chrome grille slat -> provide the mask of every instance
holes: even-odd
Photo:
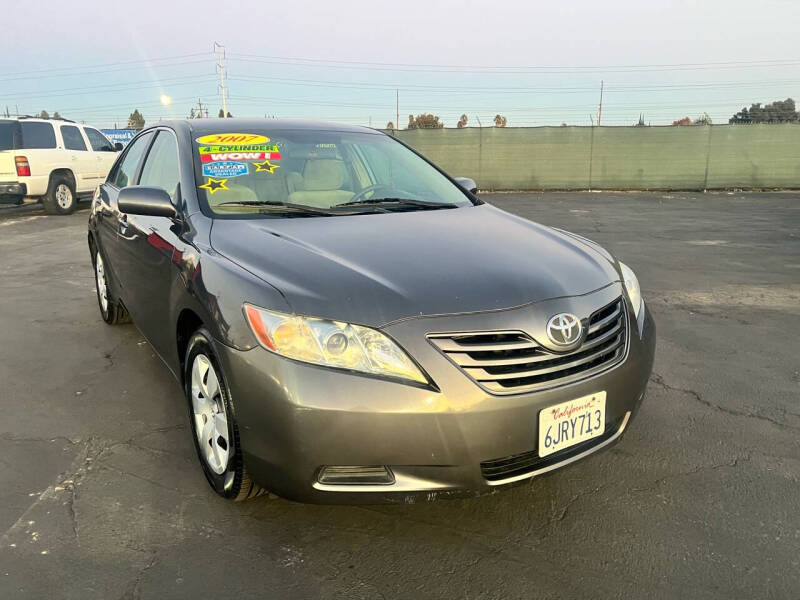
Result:
[[[604,347],[595,352],[576,360],[558,364],[550,367],[538,368],[525,371],[517,371],[506,373],[500,373],[492,374],[481,368],[464,368],[466,372],[478,381],[493,381],[498,380],[530,377],[563,371],[578,366],[588,363],[597,358],[612,351],[624,341],[620,339],[614,344],[608,347]]]
[[[627,313],[621,297],[592,313],[588,320],[587,332],[583,344],[570,352],[560,353],[550,351],[521,331],[471,332],[444,334],[431,334],[427,337],[435,346],[479,385],[493,394],[510,394],[549,388],[576,382],[608,369],[620,362],[625,356],[628,340]]]
[[[536,343],[529,339],[516,342],[492,342],[468,344],[459,343],[458,338],[432,338],[432,340],[443,352],[472,352],[495,351],[530,349],[534,349],[539,347]]]

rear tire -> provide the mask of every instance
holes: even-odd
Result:
[[[213,490],[222,497],[235,501],[241,501],[267,494],[266,490],[252,480],[244,464],[239,438],[239,431],[228,386],[211,343],[211,335],[206,329],[200,328],[191,337],[188,344],[185,365],[185,392],[195,447],[205,475]]]
[[[92,259],[95,275],[96,292],[98,303],[102,318],[107,324],[112,325],[126,323],[130,322],[130,318],[124,307],[112,297],[110,289],[108,285],[105,262],[102,257],[99,251],[95,248],[92,253]]]
[[[65,215],[73,213],[77,207],[77,199],[75,190],[75,186],[71,178],[65,175],[52,175],[46,195],[42,197],[42,203],[47,214]]]

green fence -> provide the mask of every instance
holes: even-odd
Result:
[[[646,189],[793,188],[800,188],[800,124],[761,124],[670,127],[575,127],[483,128],[402,130],[393,133],[453,176],[466,176],[476,180],[480,188],[488,190],[589,189],[637,190]]]

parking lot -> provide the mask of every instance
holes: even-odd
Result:
[[[600,242],[635,269],[659,330],[656,362],[644,405],[621,442],[610,450],[552,474],[490,496],[415,504],[370,506],[311,506],[266,497],[236,505],[218,498],[208,487],[194,453],[181,389],[132,324],[110,328],[100,321],[86,241],[86,209],[68,217],[48,217],[38,208],[0,209],[0,598],[111,599],[209,597],[332,598],[796,598],[800,595],[800,203],[795,193],[712,193],[565,193],[484,195],[486,200],[533,220],[573,231]]]

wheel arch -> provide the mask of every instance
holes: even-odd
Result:
[[[191,308],[185,308],[180,311],[177,319],[175,331],[176,335],[176,350],[177,350],[180,380],[183,385],[185,382],[185,361],[186,353],[192,334],[205,324],[202,318]]]
[[[48,187],[52,183],[54,178],[58,176],[64,176],[68,178],[71,182],[74,190],[77,184],[75,176],[71,169],[67,168],[58,168],[52,170],[49,177]]]

